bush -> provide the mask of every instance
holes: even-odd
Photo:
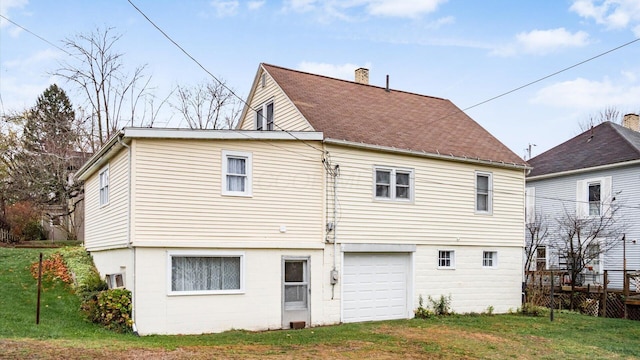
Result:
[[[451,305],[452,297],[450,293],[448,296],[441,295],[439,299],[435,300],[429,295],[428,300],[435,314],[440,316],[443,315],[449,315],[453,313],[451,310]]]
[[[521,310],[522,314],[530,316],[539,317],[547,316],[550,314],[550,310],[548,308],[540,306],[530,303],[524,303]]]
[[[29,221],[24,227],[22,231],[22,239],[28,241],[47,240],[47,235],[43,227],[39,222],[35,221]]]
[[[433,311],[425,307],[424,307],[422,295],[419,295],[419,305],[417,309],[414,312],[416,318],[420,318],[424,319],[432,317],[434,315]]]
[[[102,325],[108,329],[118,332],[131,332],[133,322],[131,318],[132,309],[131,298],[131,291],[124,289],[111,289],[100,292],[95,296],[82,303],[82,309],[91,321]]]

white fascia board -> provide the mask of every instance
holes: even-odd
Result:
[[[96,168],[101,166],[105,160],[108,160],[111,156],[110,154],[113,149],[119,149],[118,145],[122,142],[122,131],[112,136],[102,147],[99,151],[92,156],[78,170],[75,175],[76,178],[84,181],[94,172]]]
[[[635,165],[640,165],[640,160],[633,160],[629,161],[616,163],[587,168],[578,169],[566,171],[558,172],[535,176],[525,178],[526,182],[533,181],[542,180],[552,178],[591,172],[606,170],[622,167],[630,166]]]
[[[288,140],[319,141],[323,141],[323,132],[318,132],[261,131],[243,130],[245,131],[233,130],[203,130],[179,129],[142,128],[124,128],[124,138],[167,139],[206,140]]]
[[[468,163],[479,164],[489,166],[525,170],[531,169],[532,168],[523,164],[507,163],[500,161],[487,160],[476,158],[442,154],[434,154],[421,151],[409,150],[391,147],[349,141],[326,138],[323,143],[373,150],[403,154],[435,159],[445,160]]]

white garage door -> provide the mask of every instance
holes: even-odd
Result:
[[[405,253],[344,253],[343,285],[343,322],[353,322],[383,320],[407,318],[407,294],[410,256]]]

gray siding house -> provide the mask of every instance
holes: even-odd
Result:
[[[594,252],[603,252],[592,260],[583,272],[581,282],[585,284],[601,285],[603,281],[602,273],[608,269],[608,288],[623,289],[623,270],[626,257],[626,270],[640,270],[640,131],[640,120],[637,114],[629,114],[624,117],[623,126],[610,122],[604,122],[527,161],[533,168],[526,178],[526,213],[527,223],[531,223],[541,218],[545,220],[550,234],[533,256],[527,270],[567,269],[566,257],[561,249],[557,230],[560,222],[568,217],[583,218],[604,216],[614,209],[615,225],[620,234],[614,246],[606,251],[598,249],[597,240],[594,245]],[[630,290],[636,290],[635,281],[630,281]]]

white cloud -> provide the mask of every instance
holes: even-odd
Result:
[[[217,16],[221,17],[232,16],[236,14],[240,3],[236,0],[213,0],[210,4],[216,10]]]
[[[24,68],[28,68],[40,64],[52,61],[57,59],[62,58],[63,54],[58,51],[50,49],[45,49],[47,50],[40,51],[25,59],[21,59],[6,61],[2,65],[8,68],[15,68],[19,67]]]
[[[577,78],[578,79],[557,83],[539,90],[531,102],[537,104],[548,105],[560,108],[571,108],[587,110],[594,110],[601,109],[607,106],[622,107],[632,107],[637,106],[637,101],[640,97],[640,85],[636,82],[626,82],[622,79],[613,81],[606,77],[600,81]],[[624,79],[629,80],[629,74],[623,74]]]
[[[0,14],[7,18],[10,18],[9,13],[10,9],[19,9],[23,7],[28,4],[28,0],[2,0],[0,3]],[[8,21],[3,18],[0,18],[0,28],[4,28],[10,24]],[[18,34],[12,31],[12,36],[16,36]]]
[[[254,11],[252,10],[256,10],[260,8],[265,4],[266,0],[263,0],[259,1],[249,1],[247,5],[248,9]]]
[[[597,24],[601,24],[612,29],[624,29],[629,27],[635,32],[636,36],[640,36],[640,29],[638,29],[640,22],[640,1],[636,0],[575,0],[569,9],[580,16],[587,19],[593,19]]]
[[[546,30],[534,30],[527,33],[521,33],[517,34],[515,43],[496,47],[492,53],[493,55],[504,56],[511,56],[522,53],[537,55],[542,55],[568,48],[582,47],[589,44],[589,36],[586,32],[580,31],[572,33],[563,28]]]
[[[346,20],[359,16],[347,13],[351,10],[358,11],[363,15],[390,17],[417,18],[428,13],[435,12],[440,5],[449,0],[285,0],[284,5],[284,11],[307,12],[318,10],[323,18],[329,17],[338,18]]]
[[[343,64],[335,64],[311,62],[302,62],[296,67],[301,71],[342,79],[353,81],[354,79],[356,69],[362,67],[370,69],[371,67],[371,63],[367,63],[363,65],[358,65],[349,63]]]
[[[367,10],[369,14],[373,15],[393,17],[406,17],[413,18],[418,17],[424,14],[433,12],[437,10],[437,7],[448,0],[368,0]]]

